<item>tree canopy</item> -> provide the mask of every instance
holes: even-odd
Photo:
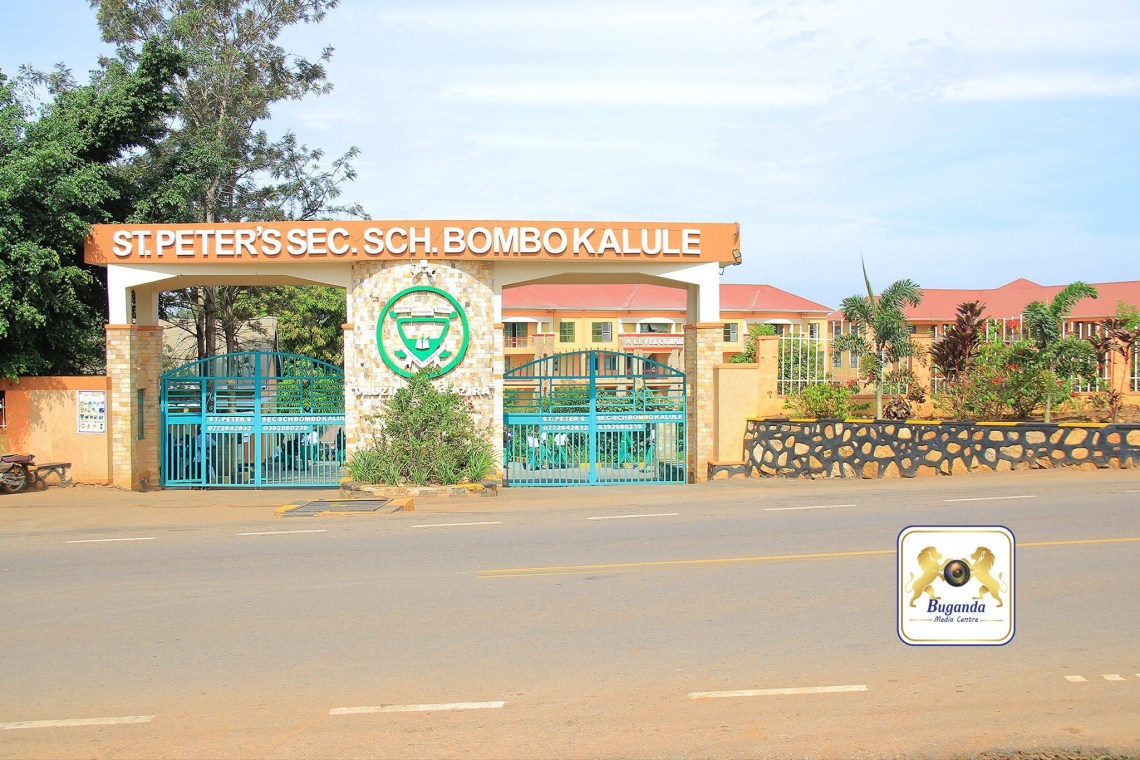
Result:
[[[1081,299],[1098,297],[1097,289],[1085,282],[1077,281],[1066,286],[1047,304],[1040,301],[1032,301],[1023,310],[1026,333],[1037,349],[1026,357],[1043,368],[1061,377],[1084,374],[1097,362],[1087,342],[1073,336],[1063,337],[1063,325],[1073,308]],[[1053,393],[1045,396],[1044,421],[1050,422]]]
[[[845,351],[859,357],[859,365],[865,378],[876,388],[876,417],[882,417],[882,399],[883,387],[887,380],[886,366],[920,353],[912,338],[911,325],[904,311],[907,306],[916,306],[921,302],[922,292],[918,284],[908,279],[901,279],[891,284],[876,298],[864,265],[863,273],[867,295],[851,295],[840,303],[845,318],[855,329],[836,338],[832,345],[833,354],[838,355]]]
[[[83,264],[83,241],[91,224],[126,220],[131,214],[137,199],[136,188],[123,177],[122,166],[134,160],[133,150],[154,146],[167,132],[166,120],[178,103],[172,82],[185,71],[181,57],[169,42],[158,36],[145,42],[131,62],[105,60],[86,85],[78,86],[64,69],[51,76],[29,72],[15,82],[0,73],[0,338],[6,347],[0,354],[0,376],[97,372],[104,360],[105,283],[103,271]],[[36,84],[46,87],[50,100],[37,108],[31,92]]]
[[[114,44],[121,60],[134,61],[148,39],[168,37],[187,62],[174,84],[180,100],[170,131],[131,166],[129,178],[140,190],[131,222],[199,223],[280,220],[306,220],[344,216],[366,217],[359,204],[337,204],[343,185],[356,177],[352,162],[360,152],[354,147],[325,165],[323,150],[309,148],[289,131],[274,140],[263,127],[275,104],[330,92],[325,66],[334,51],[326,46],[313,59],[291,54],[279,44],[280,35],[294,25],[319,23],[340,0],[92,0],[104,40]],[[199,358],[217,354],[220,340],[226,352],[239,351],[238,336],[250,319],[270,315],[278,317],[280,344],[329,361],[342,361],[343,339],[339,326],[346,320],[344,292],[331,288],[205,286],[166,292],[160,298],[160,316],[194,336]]]

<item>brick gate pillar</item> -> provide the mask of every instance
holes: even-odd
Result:
[[[111,446],[111,484],[127,490],[146,490],[160,485],[160,379],[162,372],[162,327],[157,325],[107,324],[106,329],[106,371],[108,379],[108,403],[107,416]]]
[[[685,326],[684,368],[687,378],[686,389],[687,465],[690,475],[690,482],[705,482],[708,478],[708,462],[715,452],[715,416],[716,406],[714,372],[715,365],[723,361],[723,323],[696,323]]]

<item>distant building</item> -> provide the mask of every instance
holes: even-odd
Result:
[[[1020,324],[1025,306],[1036,299],[1048,304],[1065,285],[1039,285],[1022,277],[1001,287],[990,289],[945,289],[923,288],[923,297],[919,306],[907,309],[906,313],[918,332],[939,336],[955,320],[957,305],[966,302],[979,301],[985,306],[985,315],[1007,330],[1016,329]],[[1140,304],[1140,280],[1090,284],[1100,293],[1098,299],[1083,299],[1075,305],[1065,326],[1066,333],[1072,332],[1081,337],[1089,334],[1089,328],[1102,319],[1115,316],[1118,302],[1135,305]],[[843,322],[842,311],[833,311],[828,318],[834,323]]]
[[[506,370],[547,354],[595,349],[637,353],[674,367],[683,367],[684,327],[686,320],[686,293],[683,289],[644,284],[538,284],[506,289],[503,293],[503,315]],[[720,286],[721,318],[724,324],[724,359],[744,350],[744,339],[751,324],[771,324],[778,334],[821,335],[831,308],[769,285],[724,284]]]
[[[988,336],[1000,336],[1004,340],[1022,339],[1023,313],[1026,304],[1036,300],[1048,304],[1065,285],[1042,286],[1021,277],[1001,287],[990,289],[946,289],[922,288],[923,297],[920,305],[905,310],[915,333],[937,339],[955,322],[957,305],[978,300],[984,306]],[[1099,321],[1116,315],[1118,302],[1134,305],[1140,304],[1140,280],[1090,284],[1098,291],[1098,299],[1083,299],[1075,305],[1063,326],[1064,333],[1083,338],[1091,335],[1093,327]],[[857,375],[857,360],[849,355],[833,358],[831,371],[837,376]],[[836,310],[829,315],[828,339],[833,339],[839,334],[850,331],[851,327],[844,319],[842,311]]]

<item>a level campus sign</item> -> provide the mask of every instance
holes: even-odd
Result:
[[[737,224],[681,224],[590,222],[561,223],[557,222],[385,221],[360,221],[252,223],[184,225],[96,225],[85,246],[85,259],[90,264],[189,263],[247,262],[276,263],[421,259],[425,257],[460,260],[499,260],[506,258],[612,261],[636,260],[735,263],[739,261],[739,228]]]

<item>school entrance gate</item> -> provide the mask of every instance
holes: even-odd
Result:
[[[276,352],[242,352],[216,356],[188,363],[161,376],[160,388],[162,486],[167,487],[337,487],[345,455],[344,414],[344,371],[339,367],[308,357]]]
[[[546,356],[504,373],[504,467],[507,486],[541,486],[687,482],[685,449],[686,373],[637,355],[605,351],[584,351]]]

